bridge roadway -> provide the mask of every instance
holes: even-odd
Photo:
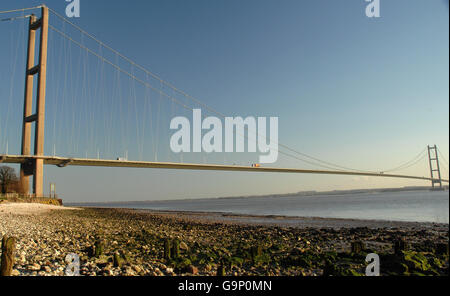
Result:
[[[324,170],[312,170],[292,168],[256,167],[232,165],[205,164],[185,163],[161,162],[136,161],[120,160],[85,159],[81,158],[71,158],[52,156],[37,156],[15,155],[0,155],[0,163],[20,164],[35,159],[42,159],[45,165],[55,165],[59,167],[74,166],[109,167],[145,168],[171,169],[192,170],[234,171],[253,172],[288,173],[313,174],[344,175],[363,176],[414,179],[428,181],[432,181],[433,178],[416,176],[392,174],[365,172],[342,171]],[[440,181],[449,183],[448,180],[443,179]]]

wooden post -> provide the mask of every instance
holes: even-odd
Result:
[[[1,261],[0,276],[11,276],[13,267],[14,265],[14,260],[16,244],[16,240],[13,236],[9,238],[5,235],[2,240],[2,250]]]
[[[178,239],[174,239],[176,240],[173,240],[172,245],[172,257],[175,258],[175,259],[180,257],[180,241]]]
[[[104,252],[104,244],[103,240],[100,240],[100,239],[96,241],[94,245],[94,257],[100,257]]]
[[[257,244],[256,246],[252,246],[250,250],[251,252],[251,258],[253,263],[256,263],[260,257],[263,253],[262,246],[261,244]]]
[[[117,267],[121,268],[125,263],[125,259],[121,256],[119,252],[115,252],[113,258],[113,263],[115,267]]]
[[[364,251],[365,247],[363,242],[361,241],[355,241],[351,243],[351,252],[355,254],[358,254]]]
[[[407,242],[404,238],[397,239],[399,240],[394,241],[394,253],[397,255],[402,255],[402,251],[407,251],[409,248],[409,246]]]
[[[217,273],[216,275],[219,276],[225,276],[226,274],[225,267],[223,263],[222,263],[218,266]]]
[[[164,244],[164,259],[171,259],[171,243],[170,239],[166,238],[168,239],[165,239]]]

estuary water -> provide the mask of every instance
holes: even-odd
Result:
[[[105,203],[72,204],[78,206],[145,209],[160,210],[206,212],[220,212],[249,215],[272,215],[306,217],[339,218],[402,221],[449,223],[449,191],[432,191],[424,190],[417,191],[379,192],[342,194],[317,194],[308,196],[300,195],[223,198],[156,201],[139,202]]]

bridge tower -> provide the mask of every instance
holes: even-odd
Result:
[[[439,163],[438,153],[437,146],[435,145],[433,146],[428,146],[428,150],[429,162],[431,177],[432,188],[435,189],[442,189],[442,182]],[[436,184],[440,185],[436,187],[435,184]]]
[[[41,18],[37,19],[36,15],[32,15],[29,20],[28,48],[27,53],[27,63],[25,77],[25,89],[21,155],[32,156],[31,147],[31,137],[32,123],[35,122],[34,150],[33,156],[44,156],[44,135],[45,113],[46,80],[47,60],[48,31],[49,11],[44,5],[41,9]],[[33,196],[38,197],[43,197],[43,160],[36,158],[31,161],[21,164],[20,173],[20,182],[23,193],[29,193],[30,176],[33,176]],[[34,76],[38,74],[36,98],[36,111],[33,115],[33,98]],[[36,32],[40,31],[38,63],[35,65]]]

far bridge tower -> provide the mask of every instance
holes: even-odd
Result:
[[[441,190],[443,189],[442,184],[442,180],[440,170],[438,153],[437,146],[435,145],[433,146],[428,146],[428,152],[429,162],[431,177],[432,189],[437,190]],[[438,186],[435,185],[438,184]]]

